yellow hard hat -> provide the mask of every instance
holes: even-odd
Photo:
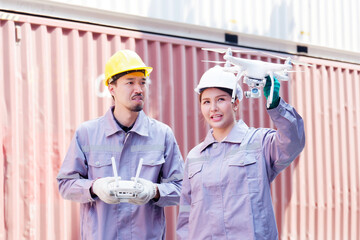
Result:
[[[117,74],[129,71],[143,70],[146,78],[147,77],[148,77],[152,70],[152,67],[147,67],[142,60],[138,55],[136,52],[129,50],[121,50],[117,52],[107,61],[107,62],[105,66],[105,85],[108,86],[109,82],[113,76],[117,75]]]

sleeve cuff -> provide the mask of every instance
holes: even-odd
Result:
[[[156,201],[153,200],[153,203],[158,206],[162,206],[166,204],[166,199],[163,197],[161,196],[163,196],[161,188],[162,188],[161,184],[157,184],[158,189],[159,193],[159,199]]]

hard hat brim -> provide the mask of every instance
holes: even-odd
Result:
[[[139,71],[144,70],[145,72],[145,77],[148,77],[152,71],[154,69],[151,67],[136,67],[134,68],[130,68],[125,71],[120,71],[114,74],[110,77],[107,79],[105,79],[105,85],[108,86],[109,84],[109,80],[114,76],[120,74],[124,72],[128,72],[131,71],[133,72],[139,70]]]

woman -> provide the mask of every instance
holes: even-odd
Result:
[[[271,198],[270,187],[271,181],[299,155],[305,145],[304,127],[302,119],[292,107],[279,97],[280,83],[275,79],[273,102],[267,111],[278,130],[260,128],[256,129],[248,127],[242,120],[236,122],[236,114],[242,95],[241,89],[237,84],[234,74],[226,72],[221,67],[217,66],[204,73],[198,86],[195,90],[199,95],[202,114],[211,128],[204,141],[192,149],[187,156],[183,181],[177,230],[178,239],[267,239],[277,239],[278,235]],[[269,95],[271,82],[269,77],[263,91],[267,99]],[[231,101],[234,88],[238,97],[234,102]]]

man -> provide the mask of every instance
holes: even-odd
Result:
[[[128,50],[121,50],[112,56],[105,65],[105,83],[114,100],[114,104],[104,116],[81,124],[74,136],[57,178],[61,195],[66,199],[81,203],[80,213],[81,221],[81,239],[164,239],[165,234],[165,220],[163,207],[178,204],[183,172],[183,160],[172,131],[169,126],[150,118],[142,111],[147,90],[147,78],[152,70],[151,66],[147,67],[135,52]],[[143,163],[138,180],[142,191],[136,197],[125,202],[120,202],[108,185],[115,182],[112,165],[111,157],[115,159],[118,174],[122,181],[129,183],[136,174],[138,164],[141,158]]]

